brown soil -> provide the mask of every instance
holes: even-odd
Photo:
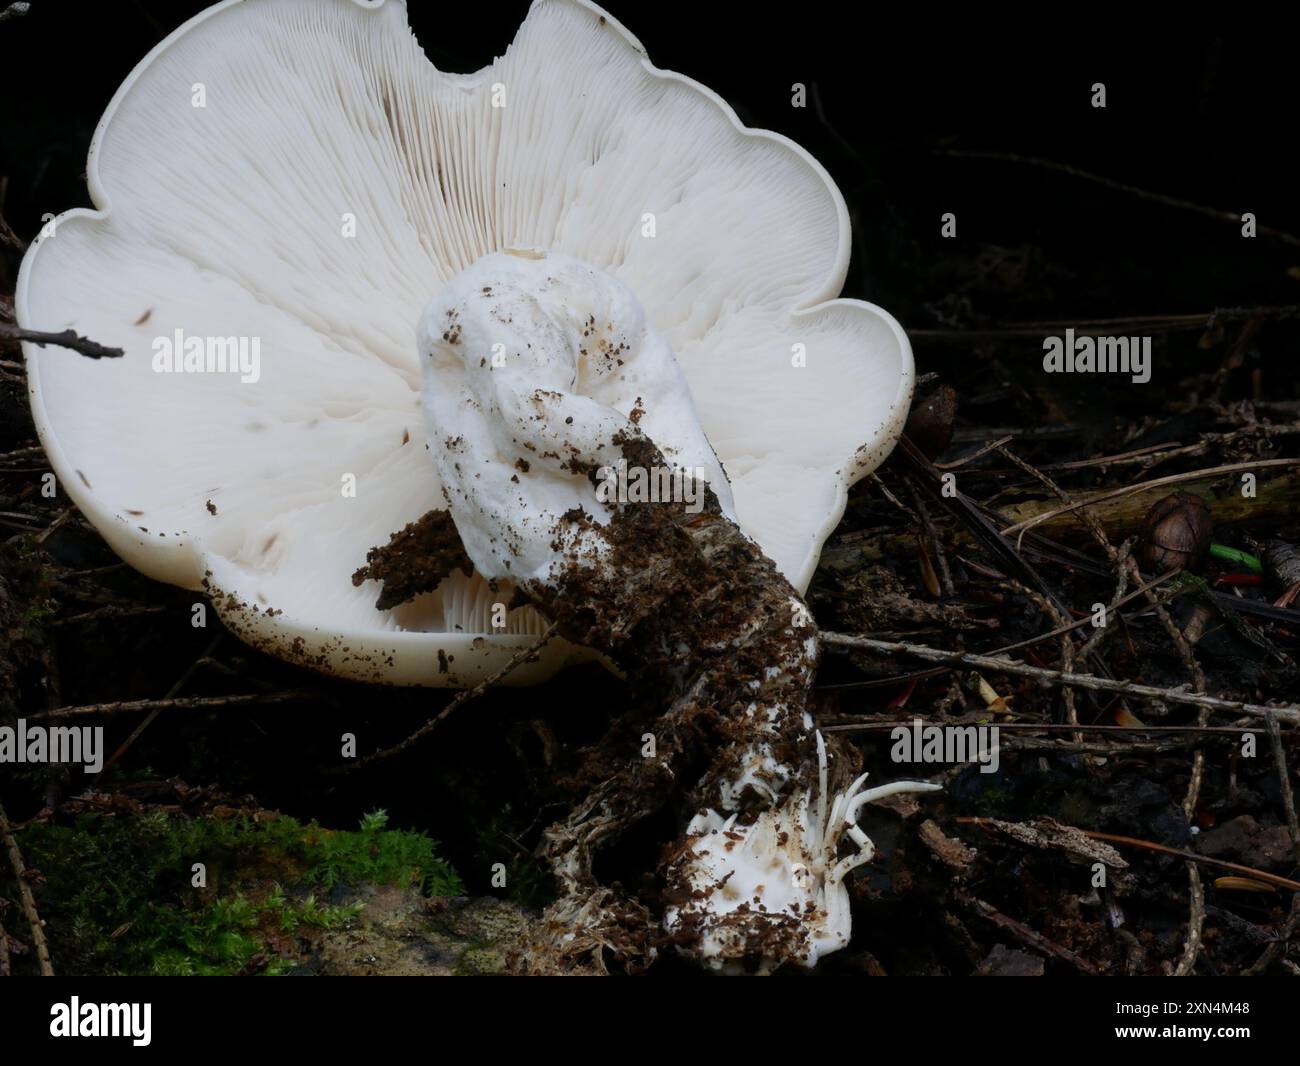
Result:
[[[378,610],[386,610],[408,601],[421,594],[433,591],[456,568],[472,574],[473,565],[466,554],[449,513],[444,510],[433,510],[392,535],[388,544],[371,549],[366,555],[366,564],[352,575],[353,585],[359,587],[366,579],[383,581],[383,589],[375,604]]]

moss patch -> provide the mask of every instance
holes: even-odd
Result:
[[[36,872],[34,889],[58,971],[65,974],[144,974],[203,975],[289,972],[311,956],[319,936],[346,929],[361,916],[365,903],[356,890],[368,886],[388,886],[416,898],[462,894],[460,878],[437,854],[434,842],[419,832],[389,829],[382,810],[363,817],[358,831],[334,831],[271,812],[223,811],[219,808],[198,818],[159,808],[122,814],[85,812],[64,823],[33,822],[18,834],[28,867]],[[16,898],[10,871],[0,871],[0,896]],[[202,863],[206,883],[196,884],[195,864]]]

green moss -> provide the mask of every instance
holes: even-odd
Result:
[[[329,930],[344,928],[361,913],[364,906],[359,900],[343,906],[321,906],[314,895],[308,895],[300,903],[286,896],[282,887],[277,882],[265,904],[265,909],[276,916],[280,930],[291,934],[302,925]]]
[[[339,884],[356,884],[368,882],[390,884],[410,883],[427,895],[452,896],[464,893],[464,886],[453,870],[437,857],[434,842],[420,832],[386,829],[387,814],[381,810],[363,816],[359,832],[350,833],[318,833],[307,852],[310,882],[328,890]]]
[[[331,831],[284,816],[191,817],[157,810],[135,815],[83,814],[67,825],[35,823],[21,830],[20,843],[29,866],[39,870],[43,881],[36,886],[38,904],[59,970],[70,975],[111,973],[189,975],[232,974],[247,968],[274,975],[292,967],[282,956],[287,936],[309,929],[339,930],[360,913],[360,903],[334,907],[320,898],[338,889],[372,883],[411,887],[432,895],[457,895],[464,891],[458,876],[437,854],[434,842],[419,832],[388,829],[384,811],[366,815],[357,831]],[[14,897],[11,873],[0,870],[0,895]],[[194,887],[192,867],[204,864],[207,885]]]

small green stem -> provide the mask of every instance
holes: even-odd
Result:
[[[1210,556],[1223,561],[1238,564],[1244,566],[1251,571],[1257,573],[1262,573],[1263,569],[1260,559],[1253,555],[1221,544],[1210,544]]]

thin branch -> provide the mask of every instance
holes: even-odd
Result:
[[[938,722],[917,717],[907,720],[819,723],[818,727],[822,733],[880,731],[911,727],[918,722],[922,725],[941,725],[962,728],[973,725],[994,724],[1000,731],[1118,733],[1220,734],[1237,739],[1244,733],[1263,734],[1269,731],[1265,728],[1242,726],[1203,726],[1192,724],[1181,726],[1086,724],[1031,722],[984,723],[968,721],[964,719],[948,719]]]
[[[188,697],[169,699],[146,699],[131,701],[110,702],[52,709],[29,716],[29,720],[35,721],[98,714],[108,714],[177,709],[196,710],[224,707],[279,703],[320,698],[320,693],[308,690],[289,690],[280,692],[210,697]]]
[[[141,735],[163,711],[163,707],[155,707],[144,720],[142,720],[106,761],[100,772],[105,775],[120,759]],[[224,633],[218,633],[199,656],[165,694],[164,699],[172,699],[176,697],[205,661],[212,655],[223,639]]]
[[[55,619],[46,624],[50,627],[68,626],[106,619],[123,619],[167,612],[170,608],[164,605],[144,606],[127,606],[108,605],[65,618]]]
[[[1292,891],[1300,891],[1300,883],[1269,872],[1149,841],[1128,836],[1090,830],[1079,830],[1088,838],[1104,842],[1142,848],[1209,866],[1227,870]],[[957,824],[970,825],[984,825],[996,820],[977,816],[960,816],[954,819]]]
[[[1170,332],[1211,329],[1219,323],[1258,320],[1286,321],[1300,316],[1300,305],[1216,309],[1210,312],[1153,316],[1126,316],[1115,318],[1086,320],[1080,319],[1034,322],[1010,322],[1000,326],[976,329],[939,329],[909,328],[907,332],[911,338],[932,343],[967,344],[973,341],[987,341],[1022,338],[1040,340],[1047,333],[1073,328],[1077,336],[1107,336],[1117,332],[1145,335]],[[1051,427],[1037,432],[1054,435],[1070,431],[1059,427]],[[1016,430],[1017,437],[1027,431]]]
[[[519,650],[503,667],[474,686],[457,694],[441,711],[413,733],[397,744],[375,752],[343,767],[324,767],[321,772],[332,775],[354,773],[374,763],[397,755],[407,750],[430,733],[460,707],[473,700],[513,671],[517,666],[531,658],[549,641],[556,631],[557,624],[552,622],[536,642]]]
[[[1079,673],[1066,674],[1060,671],[1036,667],[1015,660],[972,653],[946,651],[919,644],[880,641],[851,635],[824,631],[820,634],[824,643],[876,652],[887,655],[901,655],[933,662],[964,666],[1022,676],[1054,684],[1064,684],[1169,703],[1181,703],[1227,713],[1265,717],[1272,714],[1289,721],[1300,722],[1300,706],[1289,705],[1263,706],[1175,689],[1162,688]]]
[[[954,895],[957,901],[996,926],[1012,934],[1027,945],[1042,953],[1072,965],[1082,973],[1095,976],[1099,973],[1096,967],[1076,953],[1057,944],[1020,922],[1002,913],[990,904],[959,889]]]
[[[1297,819],[1297,814],[1290,777],[1276,715],[1270,715],[1267,720],[1268,728],[1275,765],[1279,775],[1282,797],[1292,844],[1297,862],[1300,865],[1300,823]]]
[[[34,897],[27,879],[27,871],[17,842],[12,832],[11,826],[4,808],[0,804],[0,834],[14,872],[22,909],[31,929],[33,942],[42,976],[55,976],[44,932],[44,927],[36,908]]]
[[[53,345],[70,349],[92,359],[124,357],[124,349],[105,346],[81,336],[69,329],[57,333],[29,330],[7,323],[0,322],[0,339],[26,341],[41,347]]]
[[[844,690],[857,688],[882,687],[938,675],[944,672],[946,668],[936,668],[893,677],[817,686],[822,690]],[[1092,615],[1087,615],[1078,620],[1044,633],[991,650],[984,654],[999,655],[1025,647],[1033,646],[1084,626],[1092,625]],[[1169,580],[1182,571],[1174,570],[1165,573],[1126,595],[1111,602],[1107,608],[1107,616],[1118,618],[1117,609],[1149,590]],[[1107,627],[1098,627],[1097,635],[1107,632]]]
[[[1193,972],[1200,953],[1205,914],[1204,899],[1204,892],[1198,870],[1194,861],[1188,860],[1186,866],[1189,882],[1189,918],[1187,936],[1183,954],[1174,971],[1174,976],[1190,976]]]
[[[1300,891],[1300,883],[1278,875],[1239,864],[1217,859],[1153,842],[1127,836],[1088,830],[1083,830],[1084,834],[1090,838],[1111,843],[1133,846],[1160,852],[1202,864],[1230,870],[1257,880],[1294,891]]]

